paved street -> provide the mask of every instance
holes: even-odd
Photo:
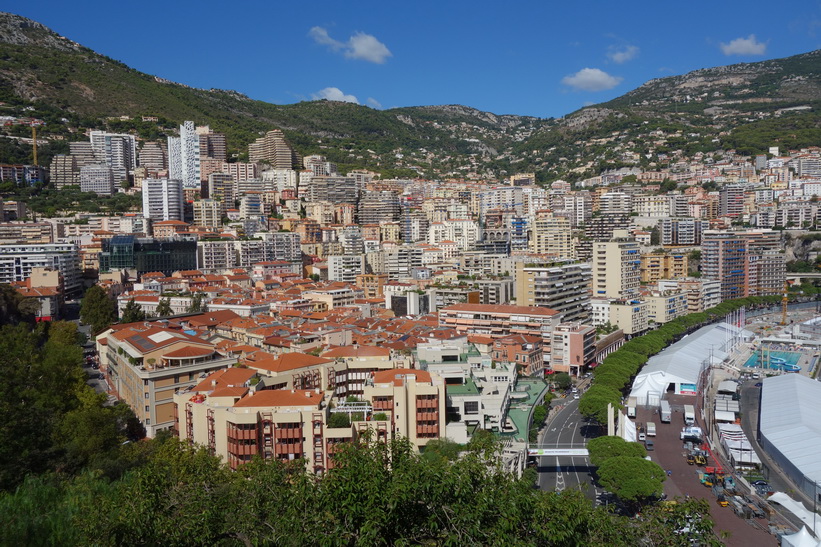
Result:
[[[592,483],[591,471],[587,457],[539,457],[539,475],[538,484],[541,489],[547,491],[561,491],[571,488],[580,488],[591,501],[595,501],[599,492]],[[590,429],[578,412],[578,399],[568,398],[554,401],[550,419],[540,439],[540,446],[547,448],[581,448],[585,446],[590,434]]]

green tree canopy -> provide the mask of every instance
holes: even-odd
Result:
[[[572,383],[572,381],[569,374],[565,372],[560,372],[553,375],[551,381],[561,390],[565,390],[569,388]]]
[[[645,448],[640,443],[628,442],[620,437],[612,436],[602,436],[589,441],[587,446],[589,451],[591,464],[598,467],[609,458],[625,456],[644,458],[646,454]]]
[[[157,317],[166,317],[172,315],[173,313],[170,302],[170,297],[166,297],[159,300],[155,313]]]
[[[608,403],[612,404],[615,410],[621,407],[621,393],[612,387],[604,385],[595,384],[580,397],[579,404],[579,410],[582,415],[601,424],[605,424],[607,420],[607,407]]]
[[[131,298],[123,309],[121,316],[120,322],[124,324],[143,321],[146,319],[146,315],[141,306],[135,302],[134,298]]]
[[[666,479],[665,471],[657,464],[648,460],[631,456],[615,456],[604,460],[598,469],[599,482],[611,492],[618,496],[621,500],[629,502],[642,503],[661,496],[663,489],[663,483]]]
[[[83,323],[90,325],[93,334],[98,334],[107,328],[116,321],[116,305],[103,288],[96,284],[87,290],[81,304],[80,317]]]

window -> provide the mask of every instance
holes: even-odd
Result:
[[[464,407],[465,405],[465,414],[474,414],[474,415],[479,413],[479,401],[466,401]]]
[[[150,408],[149,406],[145,406],[145,411],[148,412],[149,412]]]
[[[145,400],[146,399],[149,399],[150,394],[146,392],[144,395]]]

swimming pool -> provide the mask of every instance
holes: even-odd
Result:
[[[764,357],[764,364],[759,364],[759,359],[761,356],[761,352],[757,351],[748,359],[744,366],[751,368],[756,368],[760,366],[766,366],[768,356],[770,357],[769,368],[776,370],[785,369],[783,370],[795,372],[800,370],[797,364],[802,354],[801,353],[781,351],[773,351],[767,352],[765,348]]]

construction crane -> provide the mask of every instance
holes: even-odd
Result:
[[[33,165],[38,166],[37,146],[36,129],[36,125],[32,124],[31,127],[32,131],[33,151]]]

